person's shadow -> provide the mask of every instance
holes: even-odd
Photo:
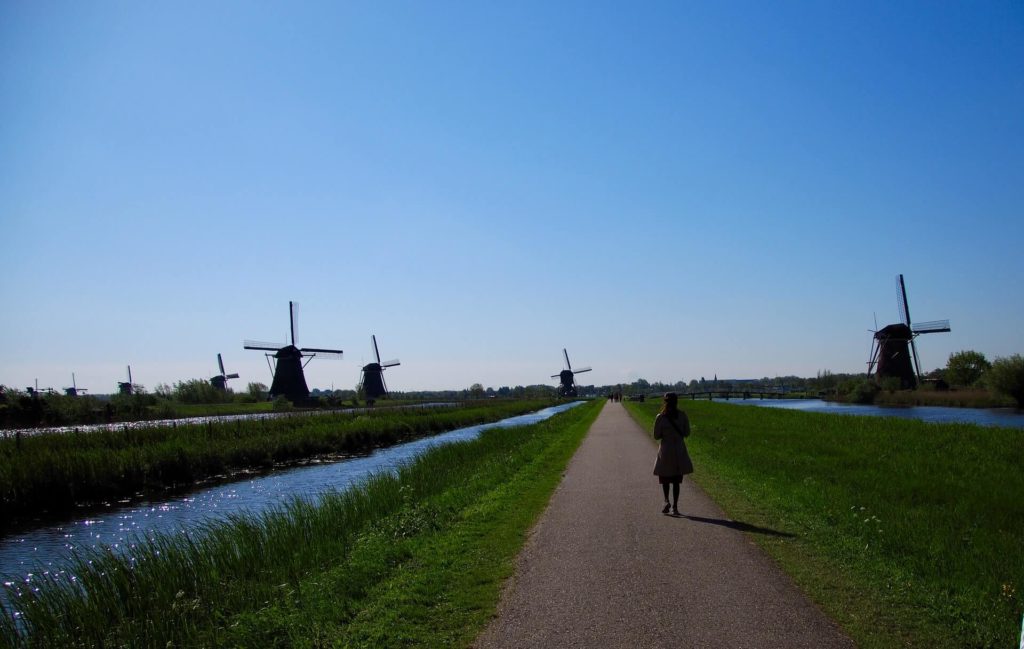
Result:
[[[677,514],[672,517],[681,518],[685,518],[697,522],[722,526],[740,531],[779,537],[790,538],[796,538],[795,534],[780,531],[761,527],[739,521],[711,518],[682,514]]]

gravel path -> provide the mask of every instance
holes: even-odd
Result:
[[[662,497],[653,471],[656,443],[633,421],[620,403],[607,403],[571,462],[561,483],[519,557],[515,575],[505,587],[496,617],[476,642],[480,649],[500,647],[527,648],[594,647],[823,648],[854,646],[738,528],[701,490],[685,479],[680,500],[681,517],[661,515]],[[778,533],[756,529],[750,533]]]

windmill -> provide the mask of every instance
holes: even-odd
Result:
[[[572,369],[566,349],[563,348],[563,352],[566,368],[559,373],[550,378],[560,378],[560,383],[557,394],[561,397],[574,397],[578,395],[574,380],[574,375],[586,372],[593,370],[589,367],[576,370]]]
[[[901,273],[897,279],[897,299],[902,322],[888,325],[874,332],[870,359],[868,363],[868,374],[873,375],[878,379],[889,377],[899,377],[902,389],[915,389],[919,381],[921,373],[915,341],[918,335],[951,331],[949,320],[923,322],[914,324],[911,320],[904,278]]]
[[[130,364],[127,367],[127,375],[128,379],[127,382],[118,382],[118,393],[124,395],[129,395],[133,394],[133,385]]]
[[[286,344],[267,343],[247,340],[243,342],[244,349],[263,350],[274,354],[267,353],[268,365],[272,356],[276,362],[272,368],[273,377],[270,393],[271,398],[284,396],[294,403],[301,403],[309,399],[309,390],[304,377],[303,368],[314,358],[342,358],[343,350],[302,347],[298,347],[297,338],[297,318],[298,304],[289,300],[290,326],[290,343]],[[302,362],[303,357],[307,357],[306,363]]]
[[[364,398],[368,405],[372,405],[379,398],[386,398],[388,393],[383,376],[383,369],[401,364],[398,359],[381,362],[375,334],[371,338],[376,362],[365,365],[362,369],[362,379],[358,389],[364,393]]]
[[[68,388],[64,388],[65,395],[72,397],[78,396],[79,394],[88,391],[84,388],[78,388],[75,379],[75,375],[76,374],[72,373],[72,387]]]
[[[235,379],[239,378],[239,374],[235,373],[230,374],[226,374],[222,360],[222,356],[219,352],[217,358],[220,374],[211,378],[210,382],[213,387],[222,392],[226,392],[227,388],[226,383],[227,379]]]

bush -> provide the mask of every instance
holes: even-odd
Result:
[[[994,391],[1012,397],[1017,403],[1018,407],[1024,407],[1024,358],[1019,353],[1006,358],[997,358],[991,365],[991,369],[987,372],[986,381],[989,387]]]
[[[276,412],[289,412],[294,410],[294,404],[286,397],[282,395],[275,398],[272,405],[272,410]]]
[[[210,404],[231,401],[234,394],[230,391],[222,391],[216,388],[208,381],[201,379],[191,379],[191,380],[175,383],[173,390],[173,397],[181,403],[192,404]]]
[[[839,384],[838,389],[838,393],[842,401],[860,404],[872,404],[876,396],[880,390],[873,380],[869,379],[860,378],[845,381]]]
[[[945,379],[950,385],[965,386],[974,386],[992,366],[982,353],[974,351],[965,350],[950,355],[945,373]]]

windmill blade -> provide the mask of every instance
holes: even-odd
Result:
[[[915,342],[913,338],[911,338],[910,342],[912,353],[916,379],[919,384],[921,379],[921,374],[918,356]]]
[[[277,351],[288,346],[287,343],[273,343],[249,340],[245,340],[243,343],[243,349],[249,349],[271,351]]]
[[[911,320],[904,279],[903,275],[901,273],[898,277],[898,300],[901,318],[905,324],[909,327],[911,326]]]
[[[132,383],[131,368],[129,364],[127,367],[128,381],[129,385],[133,384]]]
[[[573,373],[576,374],[592,371],[592,367],[586,367],[581,369],[575,370],[573,370]]]
[[[297,302],[289,301],[290,321],[291,344],[298,347],[297,338],[298,340],[297,333],[298,309],[299,306]]]
[[[930,333],[947,332],[951,332],[949,320],[939,320],[919,323],[915,323],[911,328],[913,333],[918,334]]]
[[[869,353],[869,357],[867,374],[871,376],[877,363],[877,358],[881,348],[876,339],[872,338],[871,349]]]
[[[217,355],[218,364],[221,376],[225,374],[225,371],[222,359],[222,356],[219,352]]]
[[[378,364],[383,368],[391,367],[400,365],[400,361],[398,359],[394,359]]]
[[[560,374],[555,374],[557,375],[551,375],[551,378],[560,378]]]
[[[226,380],[227,379],[235,379],[239,378],[239,374],[237,373],[234,373],[225,375]]]
[[[343,359],[343,354],[342,350],[319,349],[315,348],[301,348],[301,352],[303,356],[307,356],[311,358],[336,359]]]
[[[380,356],[378,347],[375,335],[371,335],[372,343],[377,364],[381,364]]]
[[[567,352],[567,351],[564,347],[563,349],[563,353],[565,360],[567,368],[567,369],[572,370],[572,369]]]

